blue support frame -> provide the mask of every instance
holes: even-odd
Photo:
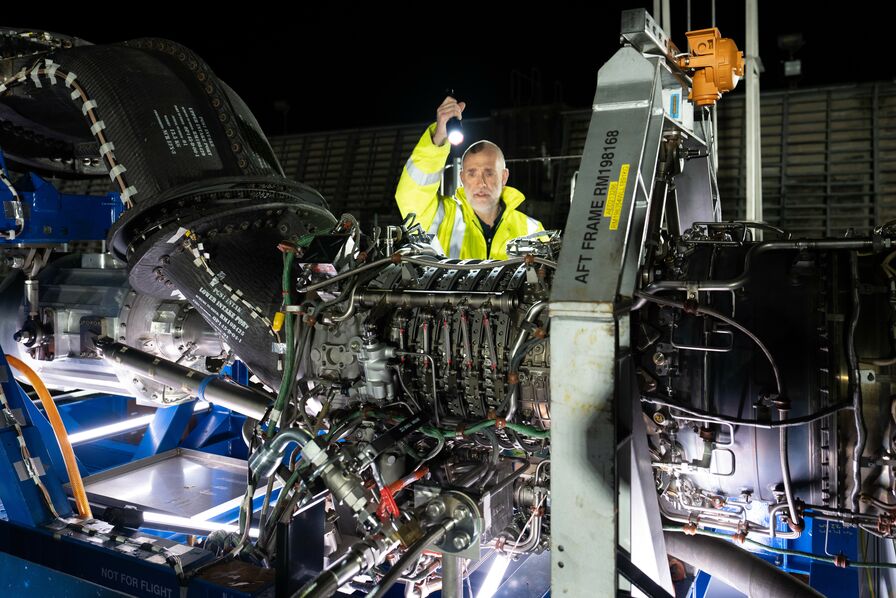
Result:
[[[35,527],[53,519],[52,514],[45,504],[43,495],[33,480],[27,475],[22,455],[19,437],[15,427],[8,421],[11,417],[18,422],[33,465],[49,495],[55,509],[62,516],[70,516],[72,511],[62,485],[63,481],[59,476],[65,469],[58,446],[47,421],[27,396],[14,378],[3,351],[0,346],[0,384],[8,410],[0,415],[0,498],[9,521]],[[46,432],[40,429],[40,424],[49,429],[50,441],[45,437]]]
[[[24,225],[20,233],[12,240],[0,235],[0,245],[25,243],[56,244],[74,241],[105,240],[111,226],[125,210],[118,193],[111,193],[101,196],[60,194],[53,185],[36,174],[30,173],[13,183],[22,203],[24,217]],[[0,230],[14,230],[18,227],[15,219],[5,216],[4,211],[0,209]],[[11,194],[5,185],[0,185],[0,200],[11,200]],[[5,161],[0,150],[0,165],[6,173]]]
[[[55,435],[41,410],[24,392],[13,376],[0,346],[0,387],[8,407],[0,416],[0,551],[34,564],[35,574],[44,577],[54,574],[59,583],[86,588],[81,580],[130,594],[155,597],[183,595],[180,581],[167,564],[157,564],[123,553],[113,546],[98,546],[82,534],[56,536],[47,526],[58,527],[39,490],[30,477],[24,475],[19,438],[11,417],[19,424],[31,457],[40,464],[41,478],[60,517],[71,517],[73,512],[63,485],[67,478]],[[183,439],[193,416],[195,401],[158,409],[139,443],[129,442],[117,435],[89,441],[74,447],[84,464],[82,470],[91,473],[157,454],[183,445],[230,456],[246,452],[239,433],[246,418],[214,405],[208,412],[198,416],[195,428]],[[86,399],[59,402],[58,409],[68,432],[72,433],[112,423],[133,415],[133,397],[103,395]],[[252,590],[223,586],[200,579],[188,581],[187,595],[201,597],[248,597],[270,591],[270,581],[252,585]],[[213,518],[216,522],[229,523],[237,518],[238,506]],[[183,539],[182,535],[154,531],[141,527],[140,535]],[[238,363],[233,372],[236,379],[247,382],[248,372]],[[260,509],[264,497],[253,500],[254,511]],[[208,559],[204,557],[190,559],[193,566]],[[54,571],[74,576],[56,575]]]
[[[195,400],[168,407],[158,408],[152,421],[145,431],[143,438],[133,457],[134,460],[152,456],[176,448],[179,444],[193,415]]]

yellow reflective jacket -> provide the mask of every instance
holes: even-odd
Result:
[[[507,259],[506,245],[509,240],[543,230],[542,223],[516,210],[525,199],[521,191],[505,185],[501,195],[505,208],[491,244],[491,253],[487,256],[487,246],[481,224],[467,199],[463,188],[458,189],[453,197],[442,196],[438,193],[443,170],[450,151],[450,145],[437,146],[432,143],[431,134],[435,129],[435,122],[423,134],[404,167],[396,192],[396,198],[402,217],[415,212],[417,222],[431,234],[435,234],[448,257],[464,259]]]

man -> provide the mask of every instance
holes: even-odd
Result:
[[[417,222],[431,233],[435,234],[448,257],[464,259],[507,259],[506,244],[511,239],[543,230],[541,223],[516,210],[525,199],[521,191],[505,185],[509,176],[503,153],[497,145],[487,141],[480,141],[470,146],[464,154],[462,162],[461,186],[452,198],[438,195],[442,172],[451,147],[447,142],[447,121],[453,117],[460,119],[466,104],[448,96],[437,109],[437,121],[426,130],[405,165],[396,192],[396,198],[402,217],[415,212]]]

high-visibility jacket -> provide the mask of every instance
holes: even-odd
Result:
[[[439,188],[443,170],[450,151],[450,143],[439,147],[432,143],[431,135],[435,128],[435,122],[423,134],[404,167],[396,192],[396,198],[402,217],[415,212],[417,222],[431,234],[435,234],[448,257],[464,259],[507,259],[506,245],[509,240],[543,230],[542,223],[516,210],[525,198],[521,192],[509,186],[504,187],[501,197],[505,207],[492,241],[489,255],[481,223],[467,199],[463,188],[458,189],[453,197],[439,196]]]

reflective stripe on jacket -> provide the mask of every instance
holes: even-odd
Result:
[[[467,200],[464,189],[459,188],[453,197],[440,196],[438,192],[443,170],[450,151],[450,145],[437,146],[432,143],[431,136],[436,127],[434,123],[423,134],[404,167],[396,192],[396,198],[402,217],[415,212],[417,221],[429,232],[435,234],[448,257],[464,259],[507,259],[506,245],[509,240],[543,230],[542,223],[516,210],[526,197],[515,188],[505,186],[501,195],[505,208],[491,244],[491,253],[487,256],[487,246],[480,221]]]

